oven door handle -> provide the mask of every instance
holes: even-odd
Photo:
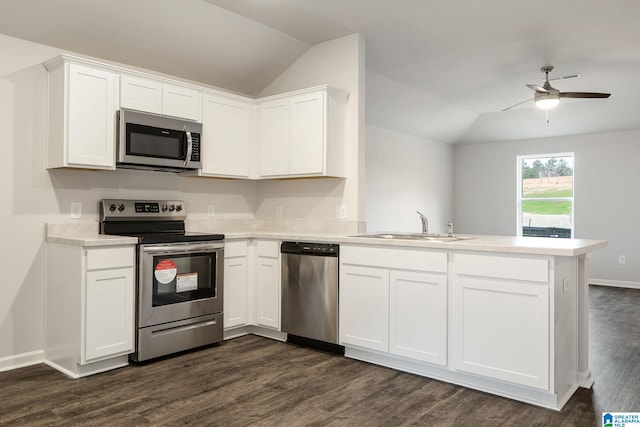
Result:
[[[212,252],[224,248],[224,244],[222,243],[220,244],[191,244],[183,245],[147,246],[143,246],[142,249],[143,252],[149,254],[163,253],[178,254],[186,253],[203,252]]]

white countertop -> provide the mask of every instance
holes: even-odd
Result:
[[[481,251],[486,252],[500,252],[560,256],[575,256],[582,255],[607,246],[607,241],[601,240],[528,237],[475,235],[462,235],[471,239],[447,242],[377,238],[305,233],[266,232],[236,233],[225,233],[225,239],[229,240],[250,238],[329,243],[365,245],[377,245],[399,247],[431,248],[435,249]]]
[[[92,247],[103,246],[128,245],[134,245],[138,243],[138,239],[134,237],[93,234],[84,234],[80,235],[47,235],[46,239],[48,243],[54,243],[78,246]]]
[[[355,237],[342,234],[331,234],[316,232],[289,232],[283,231],[273,232],[251,231],[225,231],[224,235],[226,240],[250,239],[254,238],[261,239],[363,245],[377,245],[391,247],[411,247],[416,248],[494,252],[560,256],[577,256],[585,254],[606,246],[608,241],[602,240],[501,236],[473,235],[461,235],[470,239],[448,242],[361,237]],[[118,245],[137,244],[137,238],[123,236],[103,235],[98,233],[96,228],[86,226],[76,233],[67,227],[51,226],[47,229],[46,242],[89,247]],[[208,230],[198,229],[200,233]],[[217,233],[221,230],[209,230]]]

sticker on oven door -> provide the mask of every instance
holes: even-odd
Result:
[[[177,276],[176,292],[183,292],[188,291],[197,290],[198,284],[198,273],[188,273],[186,274],[181,274]]]
[[[171,282],[175,279],[177,271],[176,265],[173,261],[169,259],[165,259],[160,261],[155,268],[154,274],[157,281],[162,284],[167,284]]]

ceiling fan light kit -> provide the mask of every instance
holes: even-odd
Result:
[[[559,103],[559,94],[555,93],[536,93],[534,97],[536,106],[541,109],[550,109],[556,107]]]

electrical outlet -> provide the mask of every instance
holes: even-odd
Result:
[[[75,219],[80,219],[82,215],[82,203],[80,202],[73,202],[71,203],[70,214],[70,218]]]
[[[619,255],[618,260],[618,264],[624,265],[626,262],[626,256],[624,255]]]
[[[282,218],[283,216],[283,207],[281,206],[276,206],[276,218]]]
[[[568,279],[567,278],[563,278],[562,280],[563,288],[563,293],[566,293],[568,289],[569,285]]]
[[[212,217],[215,216],[215,211],[214,206],[215,205],[212,204],[208,205],[208,216]]]
[[[345,205],[340,205],[336,207],[336,218],[339,219],[347,219],[347,206]]]

